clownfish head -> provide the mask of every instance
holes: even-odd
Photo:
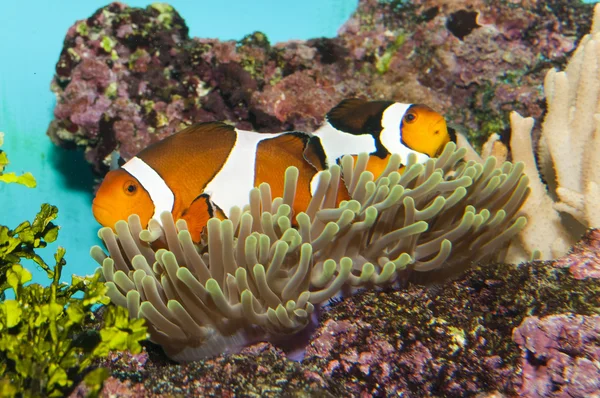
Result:
[[[402,143],[411,149],[418,152],[424,153],[430,157],[434,157],[440,154],[446,145],[451,139],[444,117],[426,105],[416,104],[410,106],[403,115],[400,126],[401,138]]]
[[[149,194],[142,186],[136,178],[123,169],[118,169],[109,172],[104,179],[95,195],[92,206],[92,211],[95,218],[102,226],[107,227],[114,228],[116,222],[120,220],[126,220],[132,214],[137,214],[140,218],[142,226],[145,227],[154,214],[154,205]]]

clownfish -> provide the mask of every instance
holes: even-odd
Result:
[[[273,197],[282,196],[284,187],[284,172],[287,167],[294,166],[299,170],[297,194],[294,204],[294,213],[305,210],[310,200],[310,182],[316,173],[325,168],[324,155],[318,142],[305,133],[293,132],[265,134],[242,130],[220,122],[198,123],[147,147],[116,170],[109,171],[97,191],[92,206],[93,215],[101,225],[113,228],[117,221],[127,219],[130,214],[137,213],[145,227],[151,218],[159,220],[159,215],[165,211],[172,212],[174,219],[185,219],[193,239],[197,243],[203,228],[211,217],[226,218],[232,206],[242,206],[248,202],[248,191],[264,182],[270,184]]]
[[[420,104],[407,104],[390,101],[368,101],[355,98],[345,99],[327,113],[325,123],[312,134],[318,137],[326,155],[326,167],[339,161],[343,155],[357,155],[364,151],[371,155],[366,169],[372,172],[376,178],[383,172],[392,153],[399,153],[404,162],[410,153],[416,154],[417,162],[422,163],[429,158],[438,156],[451,139],[446,122],[443,116],[426,105]]]
[[[108,173],[101,184],[93,201],[92,210],[95,218],[103,226],[114,228],[115,223],[134,213],[138,214],[145,228],[151,218],[158,219],[163,210],[171,212],[174,219],[186,219],[193,240],[198,243],[203,228],[211,217],[226,218],[232,206],[243,207],[248,201],[248,191],[264,182],[269,183],[274,198],[283,195],[285,169],[292,165],[299,169],[299,179],[293,209],[294,214],[306,210],[319,173],[338,161],[344,155],[357,155],[363,151],[372,154],[367,168],[377,177],[384,170],[390,153],[399,153],[405,160],[409,153],[415,153],[421,162],[438,154],[450,139],[444,118],[427,106],[397,103],[390,101],[368,101],[347,98],[326,114],[326,121],[315,133],[289,132],[266,134],[242,130],[220,122],[198,123],[144,149],[119,168]],[[344,182],[339,187],[338,201],[349,198]]]

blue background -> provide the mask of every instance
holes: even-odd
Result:
[[[0,13],[0,131],[5,133],[4,147],[11,162],[6,171],[21,173],[29,170],[37,178],[38,187],[31,189],[14,184],[0,184],[0,224],[13,228],[25,220],[32,220],[43,202],[47,202],[60,208],[57,222],[61,227],[58,241],[42,251],[42,256],[49,264],[58,245],[65,247],[67,264],[61,280],[69,282],[71,273],[82,275],[92,273],[97,265],[88,255],[91,245],[102,243],[97,238],[98,225],[91,214],[92,189],[94,176],[80,151],[68,151],[55,147],[45,134],[53,115],[55,99],[49,88],[65,34],[74,21],[88,18],[98,8],[109,3],[104,1],[50,1],[4,1]],[[312,0],[294,1],[272,0],[230,0],[221,2],[201,0],[173,0],[169,2],[185,20],[190,29],[190,36],[238,40],[257,29],[266,33],[272,43],[294,39],[306,39],[323,36],[332,37],[353,12],[359,0]],[[31,264],[30,270],[34,273],[34,281],[47,284],[46,275]],[[125,1],[129,6],[146,7],[151,1]]]

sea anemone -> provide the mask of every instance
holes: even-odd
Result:
[[[529,193],[528,179],[523,173],[523,164],[506,162],[497,168],[495,158],[491,157],[483,164],[463,160],[466,150],[449,143],[439,158],[419,164],[410,156],[404,170],[399,172],[400,156],[392,155],[385,171],[376,179],[366,169],[369,156],[362,153],[356,161],[348,155],[337,165],[322,173],[315,194],[305,212],[296,215],[294,225],[291,212],[298,175],[297,168],[287,168],[284,197],[272,199],[269,185],[263,184],[250,192],[249,205],[243,210],[235,207],[229,220],[210,219],[200,245],[194,245],[183,220],[174,221],[170,213],[161,214],[161,224],[153,220],[144,231],[136,214],[115,225],[116,234],[109,228],[102,228],[98,233],[108,249],[109,255],[96,245],[90,253],[101,266],[111,300],[116,304],[128,308],[131,318],[146,318],[152,340],[162,345],[168,355],[178,361],[192,360],[237,349],[257,337],[264,340],[280,335],[291,335],[308,327],[318,306],[338,295],[350,293],[360,288],[375,288],[392,285],[401,286],[410,280],[431,281],[451,277],[478,261],[502,258],[508,243],[527,223],[517,212]],[[335,205],[341,174],[347,184],[352,199]]]

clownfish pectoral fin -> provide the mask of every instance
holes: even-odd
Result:
[[[377,132],[381,130],[381,121],[383,113],[393,102],[391,101],[368,101],[356,98],[350,98],[342,101],[328,112],[326,116],[327,121],[336,129],[350,134],[359,135]]]
[[[222,215],[222,213],[214,204],[210,199],[209,195],[205,194],[202,194],[197,197],[185,211],[180,218],[186,221],[190,233],[194,242],[198,244],[202,232],[208,221],[211,217]]]

